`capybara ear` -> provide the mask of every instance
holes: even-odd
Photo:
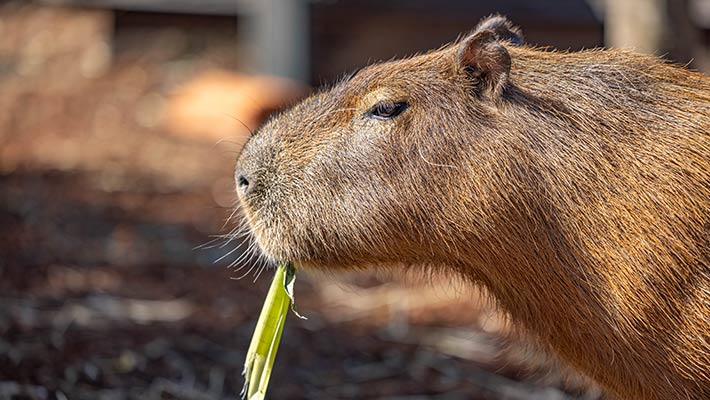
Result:
[[[475,31],[460,43],[456,56],[458,65],[473,81],[475,89],[482,95],[497,96],[501,94],[507,83],[511,65],[510,54],[492,30]]]
[[[514,45],[522,45],[524,41],[524,38],[521,30],[505,17],[500,15],[492,15],[482,19],[474,29],[473,34],[487,30],[493,31],[499,41],[507,41]]]

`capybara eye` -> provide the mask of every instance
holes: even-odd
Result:
[[[409,105],[405,102],[391,102],[387,101],[378,103],[369,110],[367,114],[372,117],[376,119],[382,120],[386,120],[391,119],[402,113]]]

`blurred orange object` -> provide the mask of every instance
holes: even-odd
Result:
[[[250,131],[254,130],[273,112],[292,104],[308,93],[308,88],[303,84],[287,79],[268,76],[255,76],[214,69],[201,73],[177,89],[176,93],[168,98],[163,121],[167,130],[181,136],[213,142],[221,140],[232,140],[241,143],[248,137]]]

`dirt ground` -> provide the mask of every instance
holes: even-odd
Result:
[[[13,3],[0,7],[0,202],[0,399],[236,399],[242,384],[241,372],[245,354],[270,278],[270,270],[255,281],[253,273],[240,280],[232,279],[242,274],[226,266],[240,255],[237,243],[196,248],[234,227],[228,219],[234,203],[232,169],[242,134],[218,143],[177,135],[158,119],[175,89],[203,70],[229,67],[233,61],[214,43],[209,50],[186,52],[175,32],[156,33],[122,45],[132,50],[106,56],[103,40],[108,37],[110,20],[105,14],[29,8]],[[302,275],[295,286],[298,306],[306,321],[289,315],[269,391],[270,399],[598,399],[602,396],[533,351],[525,341],[508,335],[507,325],[476,290],[453,283],[363,275],[330,277]],[[75,27],[74,37],[90,36],[95,40],[56,48]],[[40,24],[48,29],[29,29]]]

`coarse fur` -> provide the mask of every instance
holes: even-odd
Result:
[[[486,18],[470,35],[441,49],[406,59],[372,65],[269,120],[246,144],[236,166],[241,205],[260,249],[271,260],[291,260],[303,268],[366,268],[375,265],[409,269],[432,268],[484,285],[513,320],[528,330],[565,360],[623,399],[710,399],[710,269],[709,265],[710,145],[710,78],[659,59],[622,50],[548,51],[521,45],[521,34],[504,17]],[[407,104],[399,116],[375,118],[372,107],[382,104]]]

